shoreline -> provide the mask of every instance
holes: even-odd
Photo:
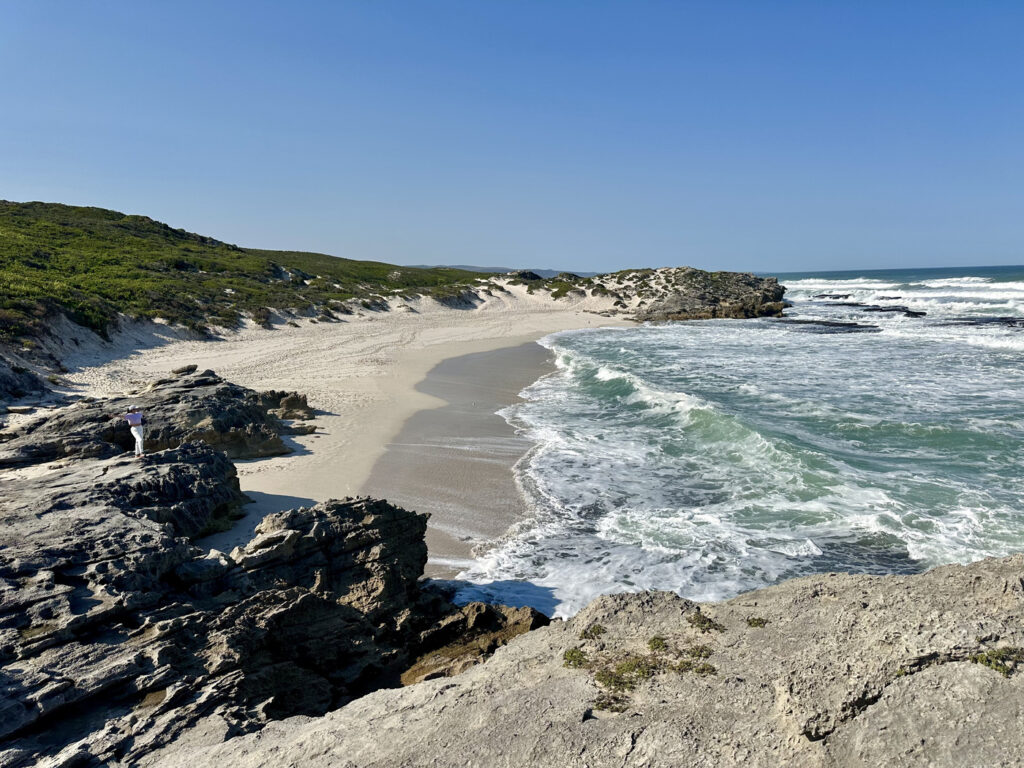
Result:
[[[139,390],[176,367],[192,364],[212,370],[229,381],[260,391],[272,389],[304,393],[316,411],[316,433],[287,438],[294,451],[288,455],[236,462],[241,489],[255,502],[244,507],[245,515],[231,530],[202,539],[201,546],[227,551],[246,540],[265,515],[327,500],[364,494],[375,467],[412,417],[421,412],[446,408],[446,399],[417,387],[443,361],[527,345],[555,331],[633,325],[632,321],[600,315],[572,305],[556,305],[521,291],[472,310],[451,309],[426,300],[411,310],[367,314],[336,323],[303,323],[299,327],[247,328],[218,340],[168,340],[139,349],[134,337],[76,354],[66,378],[75,388],[75,394],[101,396]],[[461,472],[452,481],[468,492],[478,480]],[[485,539],[503,533],[508,526],[495,534],[489,525],[476,525]],[[512,395],[544,374],[542,368],[533,367],[534,373]],[[460,547],[441,548],[451,555],[465,556],[465,543]],[[399,498],[386,486],[376,486],[384,498]],[[508,486],[514,487],[510,462],[505,470]],[[511,433],[511,428],[492,411],[490,415]],[[433,504],[420,504],[421,511],[437,511]],[[435,547],[448,544],[436,533]],[[503,510],[501,520],[511,516]]]
[[[518,393],[554,369],[550,351],[534,341],[441,360],[415,388],[419,392],[445,401],[441,408],[421,410],[410,416],[374,467],[360,494],[383,498],[402,507],[431,514],[427,532],[428,556],[426,575],[433,578],[451,578],[470,564],[478,550],[494,542],[527,516],[526,502],[514,478],[513,467],[535,444],[520,435],[497,411],[522,401]]]

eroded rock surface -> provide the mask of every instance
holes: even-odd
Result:
[[[923,575],[874,577],[831,574],[801,578],[717,604],[698,605],[665,592],[601,597],[572,620],[530,632],[498,650],[491,659],[455,678],[427,681],[405,689],[375,692],[323,717],[270,724],[259,733],[204,747],[200,737],[156,753],[143,764],[171,768],[222,764],[248,768],[293,765],[308,768],[444,766],[780,766],[1016,766],[1024,752],[1024,675],[1012,649],[1024,648],[1024,556],[935,569]]]
[[[159,451],[191,441],[202,441],[222,451],[232,458],[252,458],[290,453],[281,435],[312,432],[314,427],[285,425],[281,419],[311,419],[312,412],[302,394],[275,391],[260,393],[228,382],[210,371],[194,372],[194,366],[188,366],[180,373],[155,381],[141,392],[120,398],[81,401],[27,424],[15,433],[2,436],[7,441],[0,444],[0,467],[22,466],[72,457],[109,458],[131,450],[134,444],[128,425],[120,415],[133,405],[143,408],[146,425],[146,451]]]
[[[653,300],[635,312],[635,319],[643,321],[662,321],[725,318],[748,318],[766,316],[781,316],[784,308],[783,299],[785,288],[774,278],[765,278],[746,273],[722,272],[708,272],[691,268],[658,271],[665,273]]]
[[[16,364],[0,355],[0,405],[4,401],[19,398],[32,393],[40,393],[46,391],[46,386],[37,376],[27,369]]]
[[[223,719],[229,733],[246,732],[276,717],[320,713],[381,685],[395,685],[417,647],[410,641],[435,619],[419,609],[440,602],[420,594],[417,581],[426,560],[425,517],[373,499],[337,501],[266,517],[252,541],[228,554],[201,550],[179,535],[180,483],[168,476],[168,468],[194,467],[181,454],[204,452],[212,465],[230,465],[225,456],[195,443],[158,455],[161,462],[139,468],[131,487],[146,495],[144,508],[117,505],[98,491],[92,507],[52,505],[38,522],[26,520],[38,500],[30,499],[8,520],[0,552],[0,634],[3,654],[0,764],[33,765],[43,757],[65,759],[80,752],[83,764],[133,759],[211,714]],[[128,460],[96,461],[119,473]],[[186,528],[197,527],[196,515],[182,513]],[[131,493],[117,476],[110,481]],[[202,493],[189,500],[201,504]]]
[[[250,393],[205,373],[183,370],[180,379],[158,382],[150,390],[153,408],[179,429],[160,438],[170,442],[189,433],[188,409],[243,408],[232,417],[199,428],[208,440],[188,442],[135,459],[124,456],[104,457],[108,450],[95,428],[115,406],[89,402],[59,424],[77,424],[60,461],[3,470],[0,507],[0,766],[59,766],[134,765],[153,749],[198,733],[222,739],[252,731],[280,717],[319,715],[377,688],[400,685],[402,673],[430,651],[445,648],[446,666],[430,668],[429,676],[452,674],[481,660],[514,635],[547,621],[533,612],[484,606],[456,609],[441,592],[419,584],[426,561],[426,517],[374,499],[336,500],[265,517],[250,541],[228,553],[201,549],[192,542],[210,530],[225,527],[246,499],[239,489],[235,468],[210,430],[246,431],[245,415],[278,410],[299,416],[310,411],[305,399],[286,392]],[[26,457],[47,456],[53,429],[41,425],[18,438]]]

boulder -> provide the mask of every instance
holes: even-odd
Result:
[[[74,457],[109,458],[133,450],[134,442],[128,425],[121,415],[134,405],[142,409],[145,421],[145,443],[147,451],[161,451],[191,441],[202,441],[233,458],[252,458],[285,454],[291,450],[282,439],[282,435],[315,431],[315,426],[292,428],[284,424],[276,412],[287,411],[289,418],[312,418],[312,411],[301,394],[280,392],[261,393],[224,381],[211,370],[156,380],[142,392],[123,397],[101,400],[82,400],[69,407],[57,410],[0,438],[0,467],[21,466]]]
[[[47,391],[47,387],[41,379],[25,367],[18,365],[0,355],[0,402],[19,398],[31,394],[39,394]]]

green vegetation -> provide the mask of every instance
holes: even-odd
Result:
[[[664,661],[654,656],[642,656],[628,655],[611,665],[596,671],[594,678],[599,685],[613,692],[622,692],[634,690],[639,682],[649,679],[665,667]]]
[[[610,693],[601,693],[596,699],[594,703],[594,709],[619,713],[626,711],[629,703],[629,698],[618,694]]]
[[[705,615],[699,609],[686,616],[687,621],[694,627],[703,633],[707,633],[713,631],[721,632],[725,631],[725,627],[711,618]]]
[[[565,651],[563,655],[563,665],[569,668],[582,668],[587,666],[588,662],[588,658],[585,652],[579,648],[574,647]]]
[[[593,681],[603,689],[593,704],[594,709],[615,712],[625,711],[630,702],[629,694],[637,689],[639,685],[663,671],[674,671],[680,674],[692,674],[703,677],[717,674],[718,669],[707,661],[713,654],[712,647],[696,643],[679,649],[662,636],[654,635],[647,642],[650,653],[645,654],[614,652],[596,652],[592,659],[579,647],[570,648],[562,654],[565,667],[587,670],[593,676]],[[605,633],[605,628],[598,624],[591,624],[580,635],[580,639],[594,639]],[[703,618],[720,627],[707,617]]]
[[[664,652],[668,650],[668,645],[664,637],[658,636],[653,636],[648,642],[648,646],[652,652]]]
[[[989,650],[969,657],[971,662],[981,664],[1001,673],[1005,677],[1010,677],[1012,673],[1016,671],[1016,665],[1024,661],[1024,648],[1006,646],[1001,648]]]
[[[341,309],[342,302],[354,298],[365,299],[369,309],[382,308],[382,297],[397,293],[456,295],[481,277],[475,273],[445,268],[424,269],[337,258],[323,254],[243,248],[162,224],[144,216],[127,215],[110,210],[43,203],[0,202],[0,341],[24,343],[43,333],[47,316],[61,310],[73,321],[105,336],[118,312],[137,318],[163,318],[201,332],[211,323],[233,328],[244,313],[265,325],[269,320],[269,309]]]
[[[746,619],[748,626],[755,628],[762,628],[766,626],[769,620],[761,617],[751,617]]]
[[[686,648],[683,652],[687,655],[693,658],[702,659],[710,658],[713,652],[709,646],[705,645],[696,645]]]

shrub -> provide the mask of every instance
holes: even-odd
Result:
[[[652,652],[664,652],[668,650],[668,644],[664,638],[660,636],[653,636],[648,642],[648,646]]]
[[[565,651],[563,655],[563,663],[565,667],[572,668],[582,668],[587,666],[588,660],[586,653],[581,649],[576,646]]]

